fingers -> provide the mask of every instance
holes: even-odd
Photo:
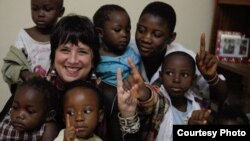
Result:
[[[66,114],[66,128],[69,128],[70,127],[70,123],[69,114]]]
[[[200,40],[200,50],[199,54],[200,60],[203,60],[205,56],[205,33],[202,33]]]
[[[117,71],[117,88],[118,90],[121,86],[122,87],[123,84],[122,79],[122,72],[120,68],[118,68]]]
[[[136,83],[143,81],[142,80],[142,79],[139,72],[134,63],[132,59],[129,57],[128,60],[128,62],[131,68],[133,75],[133,77]]]

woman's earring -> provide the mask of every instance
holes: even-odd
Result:
[[[95,75],[94,70],[91,75],[91,80],[96,80],[97,78],[96,73]]]
[[[51,81],[52,77],[55,77],[56,75],[56,71],[52,68],[48,75],[47,76],[47,80],[50,81]]]

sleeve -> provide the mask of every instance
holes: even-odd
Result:
[[[9,86],[16,83],[21,83],[22,81],[22,79],[20,77],[20,72],[23,70],[30,70],[30,68],[28,64],[28,62],[24,54],[18,49],[13,46],[11,46],[9,51],[6,56],[3,60],[4,61],[1,70],[3,77],[4,80]]]

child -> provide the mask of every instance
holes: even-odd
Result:
[[[161,63],[165,55],[170,51],[184,51],[191,55],[194,59],[196,54],[192,51],[187,49],[181,45],[173,42],[176,37],[175,29],[176,21],[176,15],[175,11],[172,6],[166,3],[157,1],[148,4],[143,10],[140,16],[138,21],[136,31],[135,38],[136,46],[131,39],[131,44],[130,44],[141,57],[141,74],[144,80],[152,84],[161,85],[159,78],[159,72],[161,68]],[[215,56],[212,55],[205,51],[205,38],[204,33],[201,37],[201,51],[197,57],[196,61],[199,68],[204,68],[196,71],[197,75],[197,82],[192,86],[192,90],[204,98],[209,98],[209,90],[214,99],[217,100],[223,101],[226,96],[226,85],[224,81],[221,81],[216,72],[217,64],[218,62]],[[150,34],[152,36],[146,36]],[[203,64],[209,64],[205,66]]]
[[[92,84],[82,80],[77,80],[68,84],[69,86],[67,87],[64,99],[63,109],[66,125],[66,129],[61,130],[58,136],[55,140],[56,141],[81,141],[79,140],[86,141],[102,141],[98,136],[94,134],[95,128],[97,127],[98,123],[102,121],[103,116],[103,112],[102,99],[99,90]]]
[[[101,57],[100,62],[97,67],[96,70],[97,75],[101,78],[101,84],[99,85],[105,97],[105,108],[107,116],[106,116],[108,131],[108,140],[117,141],[122,140],[122,136],[120,130],[116,130],[120,127],[118,122],[117,113],[118,113],[116,97],[117,96],[116,87],[116,69],[119,68],[122,70],[122,78],[125,79],[129,75],[131,71],[127,62],[128,57],[132,58],[138,68],[139,68],[139,64],[140,60],[138,55],[136,55],[132,48],[128,44],[130,40],[130,28],[131,30],[130,18],[128,14],[124,8],[118,5],[112,4],[108,4],[100,7],[96,12],[93,17],[93,21],[97,32],[99,36],[100,44],[100,50],[99,50]]]
[[[10,51],[4,59],[4,65],[2,68],[2,72],[5,80],[11,87],[12,91],[14,91],[15,84],[22,83],[20,82],[25,81],[34,76],[40,76],[44,77],[47,73],[50,67],[50,62],[49,58],[50,50],[50,35],[58,19],[58,18],[62,16],[65,10],[63,6],[63,0],[31,0],[31,11],[32,19],[35,24],[35,26],[29,28],[23,29],[19,32],[14,46],[11,46]]]
[[[139,67],[139,57],[135,53],[132,48],[129,47],[128,44],[130,40],[130,28],[131,30],[130,18],[128,14],[125,9],[117,5],[112,4],[110,5],[104,5],[99,8],[96,12],[93,17],[93,21],[100,40],[100,51],[101,59],[96,69],[98,76],[100,76],[102,81],[112,86],[116,86],[116,69],[121,67],[123,74],[123,79],[127,77],[130,72],[129,66],[127,62],[127,57],[131,57],[136,65]]]
[[[2,140],[21,141],[19,140],[26,141],[53,141],[58,134],[58,130],[56,126],[52,121],[54,120],[57,99],[56,95],[55,95],[51,85],[48,81],[39,77],[35,77],[31,79],[22,83],[18,88],[15,94],[14,100],[10,111],[0,123],[0,139]]]
[[[166,113],[162,122],[160,128],[159,132],[157,136],[157,140],[161,141],[162,140],[172,140],[172,125],[187,125],[190,117],[192,116],[193,111],[197,110],[201,110],[203,107],[200,106],[198,102],[195,101],[195,94],[190,89],[196,78],[195,70],[196,64],[194,59],[188,54],[184,52],[179,51],[175,51],[170,53],[165,56],[162,64],[162,68],[160,72],[160,77],[162,84],[160,90],[163,94],[168,100],[170,104],[168,112]]]

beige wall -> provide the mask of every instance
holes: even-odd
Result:
[[[199,41],[201,32],[206,32],[207,46],[209,40],[213,14],[214,6],[214,0],[162,0],[172,5],[176,11],[177,15],[177,25],[176,27],[177,37],[176,41],[181,43],[187,47],[197,51],[199,47]],[[19,30],[22,28],[33,26],[30,11],[30,0],[0,0],[0,64],[1,67],[3,63],[2,59],[6,54],[10,46],[14,41]],[[121,5],[125,8],[130,15],[132,24],[132,36],[135,31],[135,26],[139,15],[141,11],[145,5],[153,0],[87,0],[64,0],[66,9],[65,14],[72,13],[82,14],[87,16],[91,18],[97,8],[104,4],[112,3]],[[0,90],[1,94],[0,103],[0,108],[1,110],[10,95],[9,89],[6,84],[0,76]]]

